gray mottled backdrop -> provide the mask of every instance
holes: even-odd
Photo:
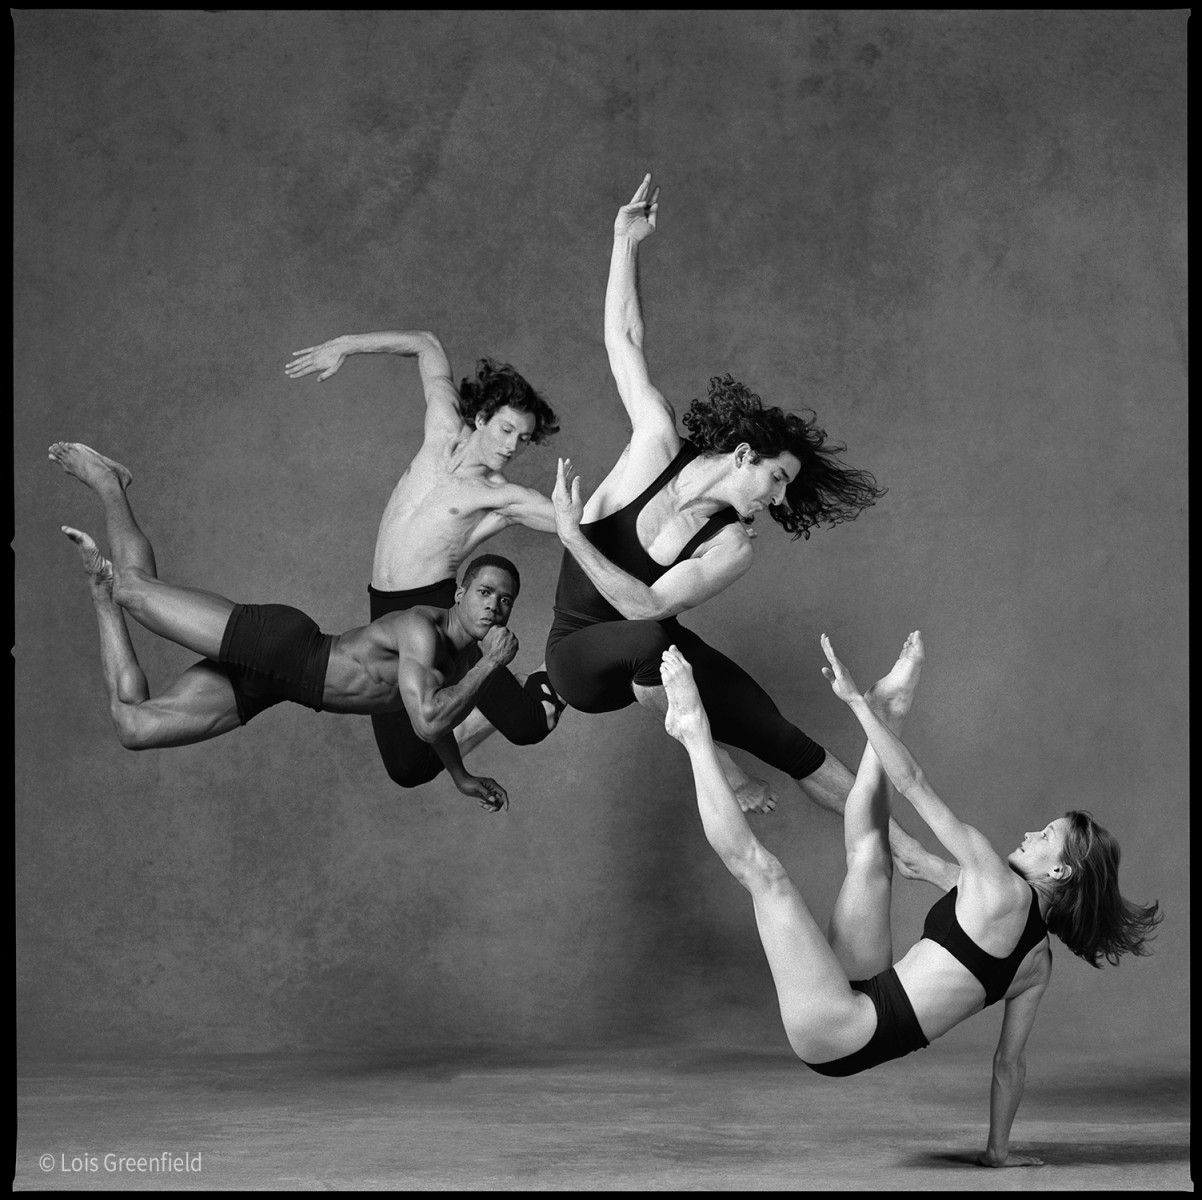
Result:
[[[659,230],[642,254],[647,350],[654,376],[678,408],[728,370],[776,404],[807,407],[890,492],[857,521],[796,543],[764,527],[753,572],[687,621],[743,662],[809,732],[854,764],[861,739],[819,673],[824,629],[862,678],[889,665],[908,630],[922,628],[931,656],[907,738],[941,794],[1005,848],[1069,807],[1089,807],[1123,842],[1125,890],[1166,907],[1157,956],[1097,974],[1063,950],[1035,1041],[1188,1043],[1185,12],[168,12],[19,10],[15,14],[15,687],[19,1041],[27,1055],[266,1050],[680,1038],[784,1041],[748,901],[703,841],[683,752],[639,709],[595,718],[569,712],[554,737],[530,750],[490,742],[473,761],[509,787],[512,811],[489,817],[443,782],[401,793],[378,766],[369,721],[280,706],[220,742],[136,755],[118,747],[106,711],[91,602],[61,522],[102,533],[98,504],[45,458],[51,440],[81,440],[124,462],[163,576],[246,600],[296,603],[334,632],[364,621],[372,545],[383,502],[419,440],[422,397],[412,361],[354,358],[327,384],[284,377],[292,351],[343,332],[426,327],[440,334],[460,374],[482,353],[512,361],[563,414],[556,445],[530,451],[514,475],[549,491],[557,449],[594,485],[623,445],[626,427],[602,350],[602,304],[613,215],[648,169],[662,185]],[[795,797],[755,825],[825,919],[842,871],[838,821]],[[515,529],[493,544],[522,565],[519,669],[540,661],[560,552],[555,538]],[[193,656],[135,631],[153,687]],[[897,940],[913,938],[932,893],[898,886]],[[989,1047],[998,1022],[983,1016],[950,1036]]]

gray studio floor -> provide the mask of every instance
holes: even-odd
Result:
[[[968,1162],[983,1143],[988,1101],[988,1061],[940,1047],[851,1080],[824,1080],[807,1071],[779,1046],[731,1048],[692,1045],[635,1049],[476,1050],[391,1058],[258,1056],[22,1065],[19,1081],[19,1122],[15,1190],[474,1190],[1190,1190],[1189,1060],[1131,1051],[1131,1063],[1069,1055],[1032,1064],[1017,1130],[1022,1148],[1047,1159],[1044,1168],[990,1172]],[[167,1154],[172,1171],[149,1170]]]

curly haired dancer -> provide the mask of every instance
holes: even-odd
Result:
[[[1039,1165],[1037,1158],[1010,1152],[1010,1135],[1025,1083],[1024,1049],[1052,970],[1049,931],[1091,966],[1150,953],[1146,945],[1161,917],[1158,904],[1140,907],[1122,897],[1118,884],[1119,846],[1087,812],[1073,810],[1031,833],[1009,854],[999,854],[979,831],[959,820],[933,790],[897,734],[913,698],[924,656],[921,636],[913,632],[888,675],[862,694],[824,635],[821,643],[830,665],[822,671],[862,725],[868,740],[846,808],[844,823],[847,871],[825,936],[781,864],[755,837],[719,766],[707,717],[690,665],[675,646],[663,654],[662,676],[667,698],[666,731],[686,747],[693,771],[699,812],[708,842],[753,900],[758,931],[773,976],[785,1032],[796,1055],[818,1075],[849,1076],[921,1049],[985,1007],[1005,1000],[1000,1039],[993,1058],[988,1142],[977,1163],[990,1168]],[[930,909],[920,939],[894,963],[890,921],[891,862],[887,838],[890,780],[959,864],[942,863],[945,895]]]
[[[428,331],[386,331],[342,336],[298,352],[284,370],[294,380],[316,373],[319,383],[335,374],[349,354],[387,353],[416,358],[426,400],[423,444],[394,487],[379,525],[369,592],[371,620],[423,605],[449,609],[455,601],[457,571],[479,545],[514,523],[542,532],[555,532],[555,520],[550,500],[538,491],[508,481],[504,469],[531,444],[541,444],[560,428],[552,408],[512,366],[481,358],[474,378],[466,377],[456,389],[447,355],[437,337]],[[507,669],[495,672],[478,696],[477,707],[455,732],[461,754],[466,753],[496,728],[513,744],[536,744],[554,729],[564,706],[541,667],[520,683]],[[401,787],[416,787],[431,780],[443,769],[435,756],[413,754],[414,733],[406,712],[375,714],[371,720],[380,755],[391,779]]]
[[[853,782],[850,770],[782,715],[766,692],[744,669],[680,624],[678,615],[711,599],[746,573],[755,559],[751,520],[763,511],[795,538],[808,537],[812,526],[851,520],[883,493],[871,475],[838,461],[842,447],[830,444],[815,420],[768,406],[731,376],[712,379],[708,400],[694,400],[683,420],[691,440],[681,438],[672,406],[649,378],[636,278],[638,245],[655,230],[659,192],[648,175],[617,216],[605,308],[605,337],[612,373],[632,427],[629,444],[585,505],[570,461],[561,460],[554,495],[559,536],[565,547],[545,661],[553,686],[570,706],[589,713],[612,711],[636,702],[662,715],[667,708],[659,673],[663,652],[674,643],[688,656],[713,725],[715,740],[747,751],[794,778],[810,799],[838,813]],[[771,811],[777,799],[765,782],[749,777],[721,750],[726,775],[745,810]],[[922,848],[895,826],[895,852],[904,871]]]
[[[409,736],[402,749],[415,768],[433,773],[445,767],[459,791],[493,812],[509,805],[506,791],[492,779],[465,771],[453,732],[475,706],[480,692],[515,656],[518,641],[506,627],[521,583],[515,565],[501,556],[481,555],[468,564],[450,607],[422,606],[381,616],[368,625],[337,634],[323,634],[315,621],[294,607],[277,604],[239,604],[210,591],[171,584],[159,578],[153,547],[136,521],[126,493],[132,479],[129,469],[81,443],[59,442],[50,446],[48,457],[95,492],[103,507],[112,560],[105,558],[90,535],[65,525],[61,528],[78,549],[88,578],[99,627],[102,664],[112,722],[122,746],[136,750],[188,745],[232,732],[272,705],[288,700],[322,712],[374,714],[404,712]],[[153,698],[125,624],[127,615],[155,634],[204,656]]]

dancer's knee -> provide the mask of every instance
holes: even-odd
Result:
[[[403,788],[409,789],[418,787],[433,780],[441,773],[443,767],[440,761],[436,764],[422,764],[418,765],[393,763],[385,763],[388,776],[394,783]]]
[[[722,859],[724,864],[737,881],[758,901],[770,902],[791,896],[796,890],[781,862],[752,836],[746,841],[742,841],[736,845],[722,844],[715,838],[710,839],[712,846]]]
[[[846,866],[847,874],[863,878],[880,877],[887,880],[892,879],[893,869],[893,860],[887,836],[883,830],[856,840],[846,848]]]
[[[135,567],[119,568],[114,564],[112,596],[114,602],[120,607],[134,614],[145,604],[150,588],[156,580],[143,569]]]
[[[132,704],[116,701],[110,705],[110,716],[120,744],[123,748],[136,751],[154,748],[161,744],[158,722],[138,704]]]
[[[514,745],[523,746],[536,745],[545,739],[552,731],[558,718],[554,716],[528,727],[524,727],[505,734],[506,740]]]

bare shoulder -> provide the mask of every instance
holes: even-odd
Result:
[[[739,519],[728,524],[699,548],[696,557],[709,557],[722,560],[724,564],[733,569],[737,568],[740,574],[750,568],[755,556],[754,535]]]
[[[431,658],[440,638],[440,627],[437,617],[443,611],[423,605],[402,612],[388,613],[376,619],[368,628],[376,632],[381,643],[396,649],[400,653],[410,657]]]
[[[655,480],[680,452],[682,442],[671,419],[653,423],[649,428],[637,428],[614,464],[591,496],[586,511],[586,519],[591,520],[603,514],[597,511],[598,506],[607,512],[625,505],[635,498]]]
[[[449,462],[471,434],[471,430],[456,412],[452,417],[436,422],[427,421],[421,446],[414,458],[415,462],[426,459],[432,462],[446,462],[449,470]]]

